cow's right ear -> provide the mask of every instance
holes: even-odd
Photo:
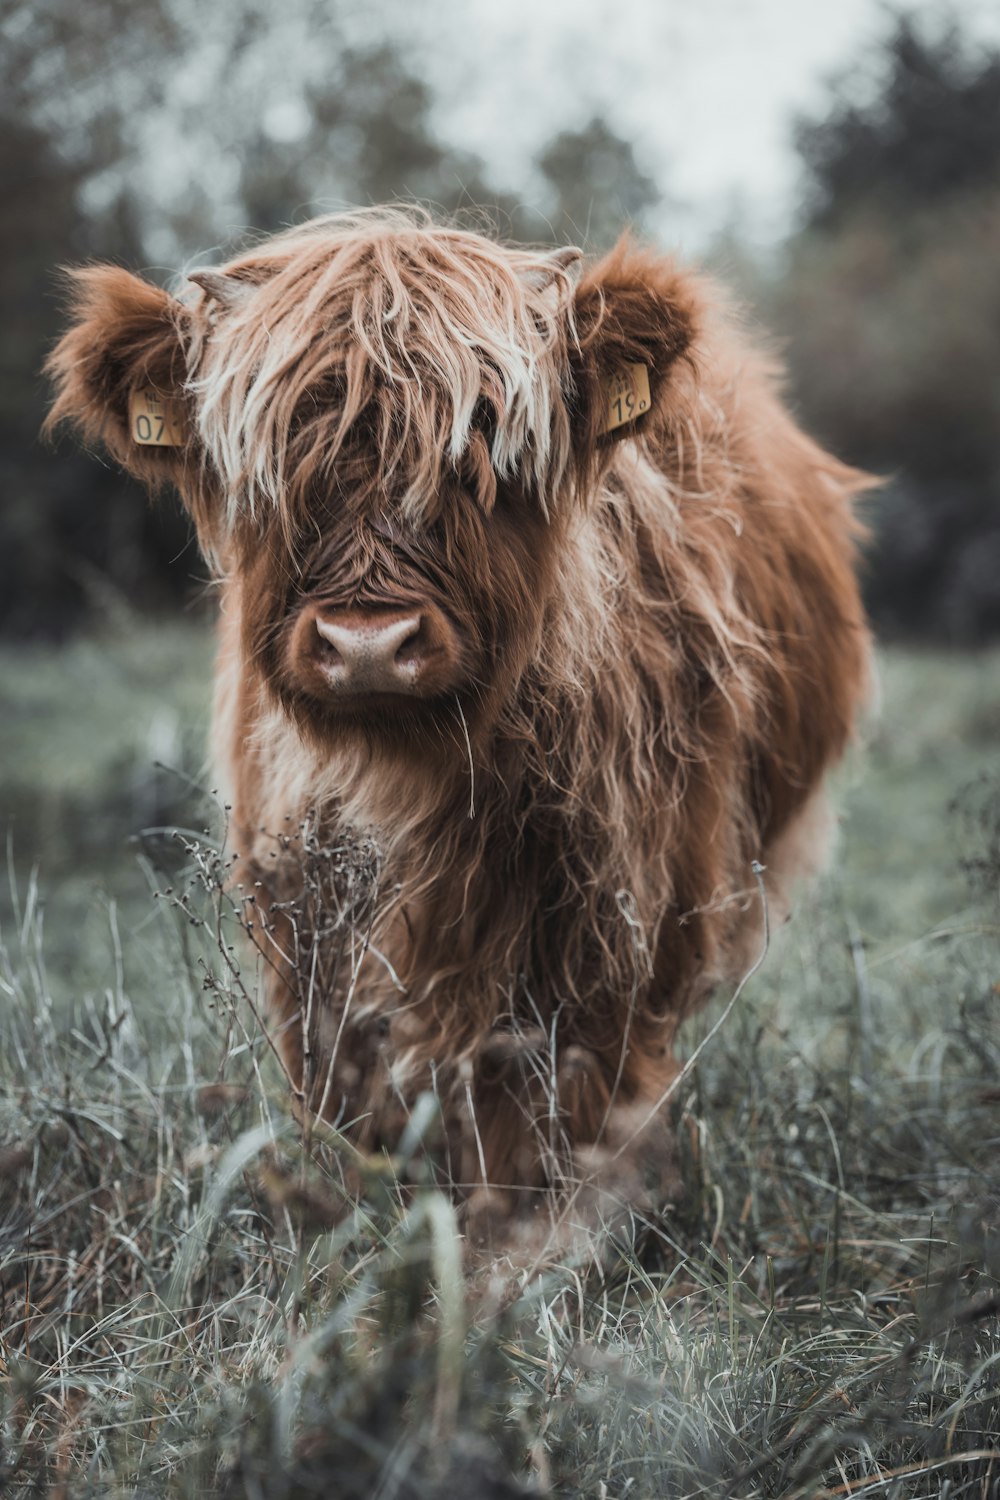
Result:
[[[56,397],[44,428],[49,433],[66,421],[76,427],[88,442],[102,445],[120,465],[154,489],[171,482],[183,491],[185,473],[193,466],[194,428],[184,387],[187,372],[186,347],[190,337],[190,310],[166,292],[118,267],[101,264],[69,272],[71,326],[46,361],[46,371],[55,384]]]
[[[670,424],[675,404],[678,366],[690,357],[699,322],[699,295],[696,280],[659,252],[642,247],[627,232],[613,249],[583,275],[573,299],[575,341],[569,353],[575,395],[577,452],[586,461],[596,461],[620,439],[634,437],[640,442],[659,444]]]

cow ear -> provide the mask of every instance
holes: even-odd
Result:
[[[577,444],[584,454],[596,455],[619,439],[634,436],[652,439],[668,426],[677,388],[678,364],[689,353],[696,334],[696,294],[691,276],[676,269],[668,258],[642,247],[626,234],[612,251],[585,273],[573,298],[575,333],[570,356],[577,424]]]
[[[49,356],[45,369],[55,384],[55,400],[45,426],[48,433],[66,421],[76,427],[88,442],[102,445],[120,465],[155,489],[168,482],[180,486],[192,457],[194,430],[184,386],[187,369],[185,351],[190,332],[190,311],[164,291],[116,266],[100,265],[69,272],[71,326]]]

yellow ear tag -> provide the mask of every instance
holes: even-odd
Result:
[[[651,408],[651,401],[647,366],[640,364],[628,364],[606,379],[605,386],[607,405],[605,422],[602,431],[609,432],[636,419]]]
[[[162,396],[149,387],[130,391],[129,404],[129,420],[132,439],[137,444],[147,446],[180,447],[185,446],[187,435],[183,404],[178,400]]]

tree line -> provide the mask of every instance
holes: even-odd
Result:
[[[388,40],[358,42],[329,0],[288,0],[279,46],[265,0],[242,0],[206,11],[189,0],[99,0],[80,8],[59,0],[0,0],[0,162],[7,198],[0,224],[0,467],[6,499],[0,517],[0,625],[19,634],[60,634],[122,600],[133,608],[162,608],[198,590],[200,570],[183,515],[172,505],[149,506],[126,479],[66,441],[49,451],[37,442],[47,396],[39,368],[61,325],[57,267],[103,257],[161,276],[199,251],[209,260],[234,247],[237,225],[267,232],[333,205],[413,198],[527,240],[607,246],[627,221],[644,228],[664,189],[642,170],[632,145],[599,116],[556,135],[538,154],[534,202],[493,181],[482,159],[439,134],[431,87]],[[753,274],[755,300],[778,335],[791,370],[791,395],[808,426],[846,458],[887,476],[886,488],[871,507],[866,582],[869,606],[883,632],[968,643],[1000,632],[1000,451],[995,439],[1000,413],[1000,280],[994,275],[1000,204],[1000,54],[971,47],[954,26],[926,27],[899,17],[891,22],[863,89],[846,79],[834,89],[822,116],[797,125],[805,210],[776,260]],[[276,121],[258,107],[267,77],[283,68],[295,70],[294,120]]]
[[[886,485],[871,507],[866,587],[872,612],[883,633],[967,644],[1000,635],[1000,173],[1000,52],[972,45],[952,23],[929,28],[902,16],[893,22],[864,91],[847,79],[836,89],[825,117],[799,123],[797,141],[807,184],[806,220],[787,245],[769,296],[772,323],[785,335],[794,395],[808,424],[843,456],[884,476]]]

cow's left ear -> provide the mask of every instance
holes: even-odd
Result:
[[[586,271],[573,298],[575,333],[570,355],[578,443],[585,453],[594,454],[619,438],[652,435],[668,422],[678,373],[676,363],[689,353],[697,333],[697,295],[690,276],[676,269],[668,258],[642,247],[626,234],[609,254]]]
[[[123,467],[154,489],[171,482],[181,488],[193,445],[193,427],[183,389],[187,372],[185,355],[191,312],[166,292],[114,265],[97,265],[69,273],[71,326],[49,356],[45,369],[55,384],[56,398],[46,423],[48,433],[65,421],[75,426],[88,442],[99,444]]]

